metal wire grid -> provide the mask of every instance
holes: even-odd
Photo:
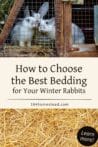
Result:
[[[94,36],[93,38],[94,32],[94,23],[93,19],[94,15],[93,11],[94,5],[97,5],[98,4],[98,0],[84,0],[84,5],[73,5],[72,12],[72,21],[79,26],[82,30],[85,36],[85,43],[93,43],[94,41]],[[25,7],[28,5],[30,10],[32,10],[32,9],[36,12],[38,12],[38,10],[43,3],[43,2],[47,1],[45,0],[25,0],[25,2],[19,14],[17,19],[19,18],[23,18],[23,15]],[[39,37],[39,35],[37,35],[38,32],[36,32],[36,39],[32,41],[36,42],[34,43],[38,45],[39,44],[44,46],[42,47],[46,47],[46,46],[50,47],[50,44],[52,45],[51,47],[54,47],[54,43],[51,43],[50,42],[49,38],[48,38],[44,35]],[[54,17],[54,0],[46,0],[49,2],[49,10],[46,16],[44,17],[47,19],[52,18],[50,17]],[[7,41],[8,44],[10,41],[10,36]]]
[[[94,5],[98,5],[98,0],[84,0],[84,5],[74,5],[72,10],[73,14],[72,12],[73,16],[73,22],[77,24],[82,30],[85,36],[85,43],[94,43]]]
[[[47,1],[48,2],[49,2],[49,10],[45,17],[43,18],[45,19],[49,19],[53,17],[54,17],[54,0],[50,0],[52,1],[48,0],[25,0],[25,1],[19,14],[14,25],[14,27],[16,23],[22,19],[20,18],[24,18],[24,11],[27,5],[29,7],[30,13],[31,14],[32,14],[32,10],[37,13],[42,4]],[[49,47],[50,48],[54,48],[54,44],[56,44],[50,40],[47,36],[46,34],[42,34],[37,31],[39,30],[35,30],[34,38],[33,36],[32,39],[32,45],[39,45],[43,46],[43,48]],[[6,42],[6,44],[10,44],[11,42],[11,33]]]
[[[39,9],[43,3],[47,1],[48,3],[49,1],[49,10],[47,14],[45,15],[44,19],[49,19],[55,16],[54,11],[54,0],[35,0],[31,1],[27,2],[29,1],[25,1],[25,6],[28,5],[29,5],[30,10],[32,10],[32,9],[36,12],[38,12]],[[40,45],[42,45],[45,49],[45,47],[54,48],[54,41],[52,42],[53,41],[49,39],[51,38],[47,38],[49,37],[45,34],[42,34],[37,31],[39,30],[35,31],[35,36],[33,42],[33,44]]]

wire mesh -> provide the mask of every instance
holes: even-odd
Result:
[[[85,43],[94,43],[94,5],[97,5],[98,4],[98,0],[84,0],[84,5],[73,5],[72,10],[72,19],[73,23],[77,25],[81,30],[82,31],[83,31],[85,38]],[[45,19],[47,19],[51,18],[55,16],[54,9],[54,0],[25,0],[25,2],[20,12],[14,25],[15,27],[16,22],[20,19],[24,17],[24,11],[26,6],[29,6],[30,14],[32,9],[33,10],[36,12],[38,12],[39,9],[42,4],[47,1],[49,2],[49,10],[46,16],[45,15]],[[39,33],[37,32],[39,31],[35,31],[35,34],[33,38],[32,39],[32,45],[34,44],[39,45],[43,45],[44,48],[46,46],[54,48],[54,42],[52,42],[50,38],[45,33],[44,35]],[[9,36],[6,42],[7,43],[11,43],[11,37]],[[74,38],[74,34],[73,32],[73,36]],[[76,33],[75,29],[74,32]]]
[[[72,13],[73,17],[72,18],[74,23],[76,23],[82,30],[85,36],[85,43],[94,43],[94,5],[98,5],[98,0],[84,0],[84,5],[73,5]]]
[[[44,32],[44,33],[38,31],[38,29],[34,29],[34,31],[33,29],[34,33],[32,37],[32,45],[39,45],[43,46],[43,48],[47,47],[52,48],[54,48],[54,43],[55,45],[54,41],[51,40],[51,38],[49,38],[47,34],[49,33],[45,32],[47,33]],[[30,15],[32,16],[32,10],[36,13],[38,13],[38,11],[44,2],[46,2],[46,0],[39,0],[41,1],[37,0],[25,0],[24,5],[23,5],[21,10],[17,18],[13,28],[14,28],[17,23],[17,22],[22,21],[20,20],[24,18],[24,12],[27,5],[29,8]],[[54,0],[47,0],[48,3],[49,1],[49,9],[47,13],[44,17],[43,19],[49,19],[53,17],[54,17]],[[7,41],[5,42],[7,43],[11,43],[11,33],[10,36],[9,36]],[[23,34],[24,36],[24,33]]]

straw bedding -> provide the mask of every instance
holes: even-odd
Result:
[[[98,132],[98,110],[78,109],[32,109],[28,110],[10,109],[1,109],[0,112],[0,147],[83,147],[77,140],[77,133],[80,128],[84,126],[89,126],[94,127]],[[98,142],[92,146],[94,147],[98,147]]]
[[[34,45],[30,48],[25,47],[13,46],[6,46],[5,45],[4,50],[0,51],[0,57],[52,57],[56,56],[56,52],[55,49],[50,48],[52,47],[44,47],[40,45]]]
[[[48,46],[44,45],[45,46],[41,45],[34,45],[30,48],[25,47],[13,46],[9,45],[5,45],[4,48],[4,50],[1,50],[0,53],[0,57],[57,57],[57,53],[55,47],[54,49],[53,45]],[[65,55],[68,57],[98,57],[98,50],[96,50],[95,45],[93,45],[89,44],[91,45],[86,44],[88,45],[83,45],[79,46],[80,50],[82,50],[80,49],[84,50],[83,52],[79,51],[70,52]]]

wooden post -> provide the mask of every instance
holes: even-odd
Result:
[[[4,48],[3,47],[3,43],[4,44],[10,32],[12,27],[19,12],[24,2],[24,0],[15,0],[14,4],[11,10],[7,20],[0,35],[0,49]]]
[[[56,47],[58,56],[67,56],[67,52],[72,50],[72,7],[71,2],[67,2],[60,0],[55,0],[55,8],[56,24]]]
[[[64,56],[66,56],[67,52],[71,51],[72,49],[72,7],[71,2],[63,2],[64,8],[63,6],[64,12],[64,18],[63,16],[64,22],[63,21],[64,24]]]
[[[73,51],[80,50],[77,48],[73,48],[72,45],[72,4],[83,4],[84,1],[82,0],[77,0],[79,1],[75,0],[55,0],[55,8],[56,24],[56,47],[58,56],[68,56],[68,52]]]
[[[63,14],[64,16],[63,9],[63,4],[62,0],[55,0],[55,12],[56,26],[56,40],[55,44],[57,51],[58,56],[64,56],[64,31],[63,28],[64,30],[63,23],[64,19],[62,18],[64,18]]]

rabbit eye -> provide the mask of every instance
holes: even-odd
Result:
[[[49,24],[49,22],[46,22],[46,24]]]
[[[28,22],[30,22],[30,20],[28,19],[25,20]]]

